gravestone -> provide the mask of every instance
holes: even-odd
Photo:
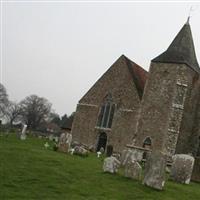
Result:
[[[147,159],[145,165],[144,177],[143,184],[153,188],[155,189],[162,190],[164,186],[165,182],[165,174],[166,162],[166,158],[164,154],[162,152],[158,151],[153,151],[152,153],[148,153],[147,155]]]
[[[20,136],[21,141],[22,140],[26,140],[26,133],[27,125],[25,123],[23,126],[22,132]]]
[[[194,165],[192,175],[192,180],[198,182],[200,182],[200,157],[195,157]]]
[[[104,172],[115,173],[117,172],[120,165],[120,161],[115,158],[116,157],[110,156],[112,157],[108,157],[104,159],[103,170]]]
[[[190,182],[191,177],[193,169],[194,162],[194,158],[192,156],[184,154],[175,154],[177,155],[173,156],[173,161],[171,169],[171,171],[170,175],[171,179],[179,183],[189,184]]]
[[[84,156],[84,157],[88,156],[88,149],[87,151],[84,147],[80,146],[76,146],[75,148],[74,146],[74,152],[73,153],[77,155]]]
[[[131,150],[127,149],[126,149],[124,150],[123,150],[121,155],[120,160],[122,166],[126,166],[125,165],[128,161],[129,159],[130,161],[131,154]]]
[[[142,168],[138,162],[136,161],[128,161],[125,166],[125,174],[124,172],[125,177],[127,177],[137,180],[141,180],[142,172]]]
[[[59,140],[58,136],[55,136],[54,139],[55,142],[57,143]]]
[[[53,141],[54,136],[52,135],[54,134],[50,134],[49,137],[48,137],[50,141]]]
[[[65,152],[68,152],[70,150],[72,139],[72,135],[69,133],[62,133],[59,139],[58,148],[59,151],[67,153]]]
[[[122,154],[120,158],[121,164],[123,166],[125,166],[128,161],[136,161],[140,162],[141,161],[143,157],[143,152],[141,151],[136,150],[138,149],[130,149],[132,150],[128,149],[126,149],[122,151]]]

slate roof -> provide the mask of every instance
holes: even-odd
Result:
[[[166,51],[157,57],[152,60],[152,62],[170,63],[185,64],[194,70],[198,73],[200,73],[200,70],[198,62],[196,57],[192,34],[190,26],[189,21],[187,21],[179,32]]]
[[[143,91],[144,91],[145,83],[147,79],[148,75],[148,72],[138,65],[125,56],[123,54],[122,57],[124,57],[129,70],[131,74],[137,90],[138,92],[138,96],[139,94],[140,99],[142,99]]]

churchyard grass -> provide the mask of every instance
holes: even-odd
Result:
[[[83,158],[78,156],[66,155],[66,154],[53,151],[52,148],[48,149],[44,148],[45,139],[40,139],[32,137],[28,137],[27,140],[21,141],[13,134],[12,134],[7,137],[0,135],[0,200],[7,200],[13,199],[22,200],[93,200],[164,200],[195,200],[200,199],[200,184],[192,183],[189,185],[185,185],[174,183],[168,180],[163,191],[157,191],[150,188],[146,187],[139,182],[123,177],[123,170],[120,170],[119,174],[114,175],[102,172],[103,159],[98,159],[95,154],[91,154],[87,157]]]

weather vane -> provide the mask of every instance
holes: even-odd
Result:
[[[187,21],[187,24],[189,24],[189,21],[191,17],[191,13],[195,11],[198,7],[197,5],[195,6],[191,6],[189,10]]]

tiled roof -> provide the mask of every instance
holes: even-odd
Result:
[[[137,90],[138,92],[138,96],[139,94],[140,99],[142,99],[142,97],[144,89],[145,84],[148,76],[148,72],[145,70],[140,66],[135,63],[125,56],[123,55],[121,55],[125,58],[126,62],[126,63],[131,74]]]
[[[185,64],[194,70],[198,73],[200,73],[200,70],[198,62],[196,57],[195,50],[194,46],[193,39],[189,22],[187,22],[182,28],[179,32],[166,51],[157,57],[152,60],[152,62],[170,63]]]

